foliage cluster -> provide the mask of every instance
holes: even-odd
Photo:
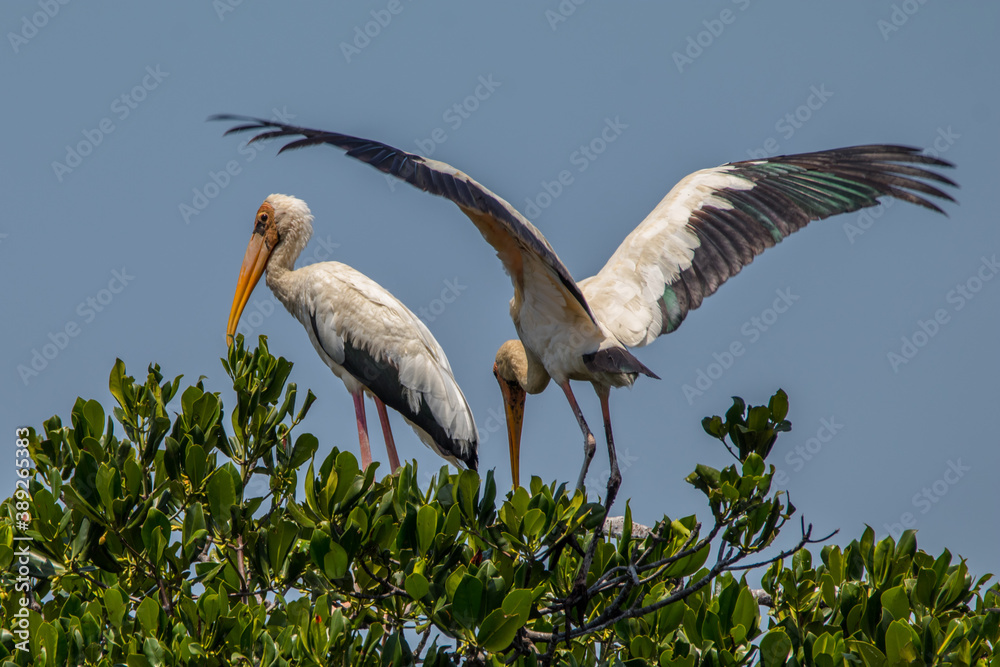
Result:
[[[442,471],[421,487],[414,464],[378,479],[376,466],[362,472],[353,454],[333,449],[317,464],[317,438],[293,433],[315,399],[308,391],[297,413],[297,387],[286,383],[292,364],[269,353],[264,337],[252,352],[238,339],[223,362],[237,397],[227,425],[220,394],[207,392],[202,380],[180,392],[180,377],[166,382],[156,365],[138,383],[119,360],[111,372],[112,416],[96,401],[77,400],[67,427],[55,416],[26,438],[33,468],[23,468],[21,490],[0,505],[0,658],[4,665],[407,665],[510,664],[523,665],[812,665],[983,664],[1000,655],[1000,589],[972,576],[946,552],[936,559],[918,550],[912,531],[877,542],[871,529],[845,548],[823,546],[817,566],[805,545],[815,541],[803,522],[798,542],[784,553],[766,554],[796,508],[770,486],[773,469],[764,462],[779,433],[790,429],[787,397],[780,390],[766,406],[747,407],[739,398],[725,416],[705,419],[705,431],[728,446],[738,462],[720,470],[701,465],[686,479],[706,496],[712,521],[704,527],[695,517],[665,518],[649,529],[633,524],[627,503],[620,532],[605,535],[605,507],[579,492],[539,480],[500,497],[492,474]],[[746,571],[761,571],[763,591],[748,586]]]

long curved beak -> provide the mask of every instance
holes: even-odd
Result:
[[[494,365],[494,373],[500,386],[504,402],[513,486],[516,490],[519,486],[519,458],[525,399],[526,394],[524,390],[519,384],[510,382],[502,378],[497,371],[496,365]]]
[[[227,344],[231,341],[235,333],[239,319],[248,301],[253,290],[263,274],[272,250],[267,248],[264,234],[255,232],[249,241],[241,268],[227,326]]]

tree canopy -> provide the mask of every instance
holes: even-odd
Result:
[[[702,464],[686,478],[707,500],[706,518],[666,516],[650,528],[633,523],[627,502],[621,520],[606,521],[608,507],[565,484],[532,478],[530,486],[501,494],[491,473],[441,471],[422,486],[414,463],[385,475],[375,465],[361,471],[354,454],[334,448],[318,461],[318,440],[297,428],[316,397],[287,383],[292,363],[269,352],[265,337],[250,351],[239,336],[223,363],[237,397],[227,420],[219,392],[207,392],[203,379],[181,391],[180,376],[168,381],[154,364],[142,381],[129,376],[120,359],[111,371],[109,388],[118,406],[109,411],[95,400],[77,399],[66,426],[59,417],[17,432],[17,488],[0,506],[0,564],[2,568],[0,658],[4,665],[487,665],[986,665],[1000,656],[1000,588],[988,574],[977,579],[948,551],[934,557],[918,549],[914,531],[878,540],[871,528],[842,548],[815,536],[782,491],[771,489],[774,468],[765,462],[780,433],[790,430],[787,396],[780,389],[766,405],[750,406],[737,397],[725,415],[705,418],[704,430],[728,449],[735,463],[719,470]],[[800,533],[792,548],[776,553],[773,541],[790,520]]]

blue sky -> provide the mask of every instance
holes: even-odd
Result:
[[[13,447],[14,428],[68,413],[77,395],[111,404],[106,381],[116,355],[138,376],[155,360],[169,377],[179,374],[232,398],[219,358],[236,278],[257,206],[272,191],[303,197],[316,215],[314,238],[303,258],[346,262],[380,282],[423,317],[448,354],[481,427],[481,464],[509,480],[500,395],[490,369],[497,346],[515,334],[507,312],[511,286],[490,248],[456,208],[323,148],[276,156],[277,144],[250,147],[205,118],[213,113],[280,114],[293,122],[372,138],[450,162],[528,213],[578,280],[596,272],[623,238],[681,177],[732,160],[869,143],[899,143],[923,147],[958,165],[950,174],[961,186],[946,218],[900,202],[815,223],[764,254],[690,315],[680,329],[636,353],[663,380],[640,379],[633,389],[613,392],[612,408],[627,497],[639,521],[708,512],[698,493],[682,481],[696,463],[729,464],[700,428],[701,417],[725,411],[733,394],[760,403],[780,386],[790,394],[793,431],[779,440],[772,458],[796,505],[820,533],[840,528],[846,541],[871,524],[880,536],[909,522],[924,549],[965,555],[976,572],[994,570],[1000,542],[994,515],[1000,503],[997,398],[1000,233],[993,204],[998,133],[998,5],[933,1],[808,3],[744,1],[627,4],[572,0],[499,4],[381,0],[365,3],[81,3],[7,1],[0,10],[7,130],[1,139],[6,214],[0,222],[0,278],[4,283],[0,419]],[[259,285],[239,330],[269,336],[271,349],[296,363],[291,380],[319,395],[305,426],[327,447],[358,448],[351,402],[339,381],[318,360],[303,330]],[[552,390],[527,402],[521,474],[573,481],[582,456],[578,429],[560,391]],[[441,462],[395,417],[399,453],[433,472]],[[601,425],[597,399],[585,385],[576,391],[592,427]],[[370,411],[375,459],[385,460],[374,412]],[[590,473],[597,479],[608,468],[600,450]]]

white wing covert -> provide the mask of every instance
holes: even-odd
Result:
[[[305,327],[322,357],[331,359],[338,367],[330,366],[349,386],[352,379],[403,416],[426,444],[443,457],[474,469],[478,463],[478,436],[472,412],[454,376],[444,351],[422,321],[386,290],[365,275],[343,264],[327,262],[300,269],[302,285],[308,285],[301,312],[295,314]]]
[[[950,163],[918,153],[918,149],[887,145],[870,145],[731,163],[691,174],[678,183],[626,238],[598,274],[579,283],[597,318],[626,346],[642,346],[678,327],[690,311],[761,253],[811,221],[877,204],[880,196],[890,196],[942,212],[936,205],[916,193],[952,200],[950,196],[925,180],[955,186],[951,180],[914,164],[950,167]]]

